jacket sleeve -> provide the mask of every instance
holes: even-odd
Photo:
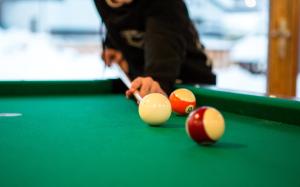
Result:
[[[106,48],[111,48],[119,50],[112,37],[111,38],[111,33],[108,31],[107,30],[104,41],[102,41],[104,50]]]
[[[145,43],[144,47],[145,51],[145,67],[144,71],[146,76],[150,76],[160,83],[161,86],[167,93],[170,92],[174,85],[176,79],[180,73],[180,69],[185,57],[186,45],[187,47],[186,41],[176,25],[168,23],[155,17],[149,17],[146,22]]]

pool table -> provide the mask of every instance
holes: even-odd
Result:
[[[186,134],[184,125],[186,117],[173,114],[163,127],[151,127],[142,122],[138,114],[138,107],[134,100],[127,100],[124,95],[114,91],[114,80],[97,80],[93,81],[16,81],[0,82],[0,187],[19,187],[96,186],[129,186],[133,187],[168,186],[176,187],[189,186],[199,187],[204,186],[300,186],[300,102],[295,100],[288,100],[257,95],[230,92],[206,87],[187,85],[177,85],[192,90],[196,96],[198,106],[213,106],[220,110],[225,118],[226,126],[225,134],[216,144],[209,146],[200,145],[192,141]]]

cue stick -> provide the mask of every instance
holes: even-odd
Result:
[[[119,77],[122,81],[127,87],[129,90],[131,87],[131,82],[129,78],[122,69],[118,63],[112,63],[112,67],[116,70],[117,70]],[[139,91],[135,91],[133,94],[136,99],[138,102],[139,103],[141,102],[142,98],[138,92]]]

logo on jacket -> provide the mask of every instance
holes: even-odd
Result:
[[[128,45],[138,48],[143,48],[144,42],[144,32],[143,32],[136,30],[124,30],[126,31],[121,31],[121,33],[122,37],[126,39]]]

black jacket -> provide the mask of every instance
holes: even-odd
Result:
[[[129,76],[133,79],[138,76],[150,76],[160,83],[161,87],[168,93],[172,88],[176,79],[180,79],[185,83],[215,84],[216,78],[211,70],[211,66],[202,46],[199,41],[198,35],[189,17],[188,12],[183,0],[134,0],[131,4],[127,4],[119,8],[112,8],[108,6],[105,0],[95,0],[96,7],[101,16],[104,23],[107,29],[107,35],[104,44],[105,46],[117,49],[121,51],[129,64]]]

